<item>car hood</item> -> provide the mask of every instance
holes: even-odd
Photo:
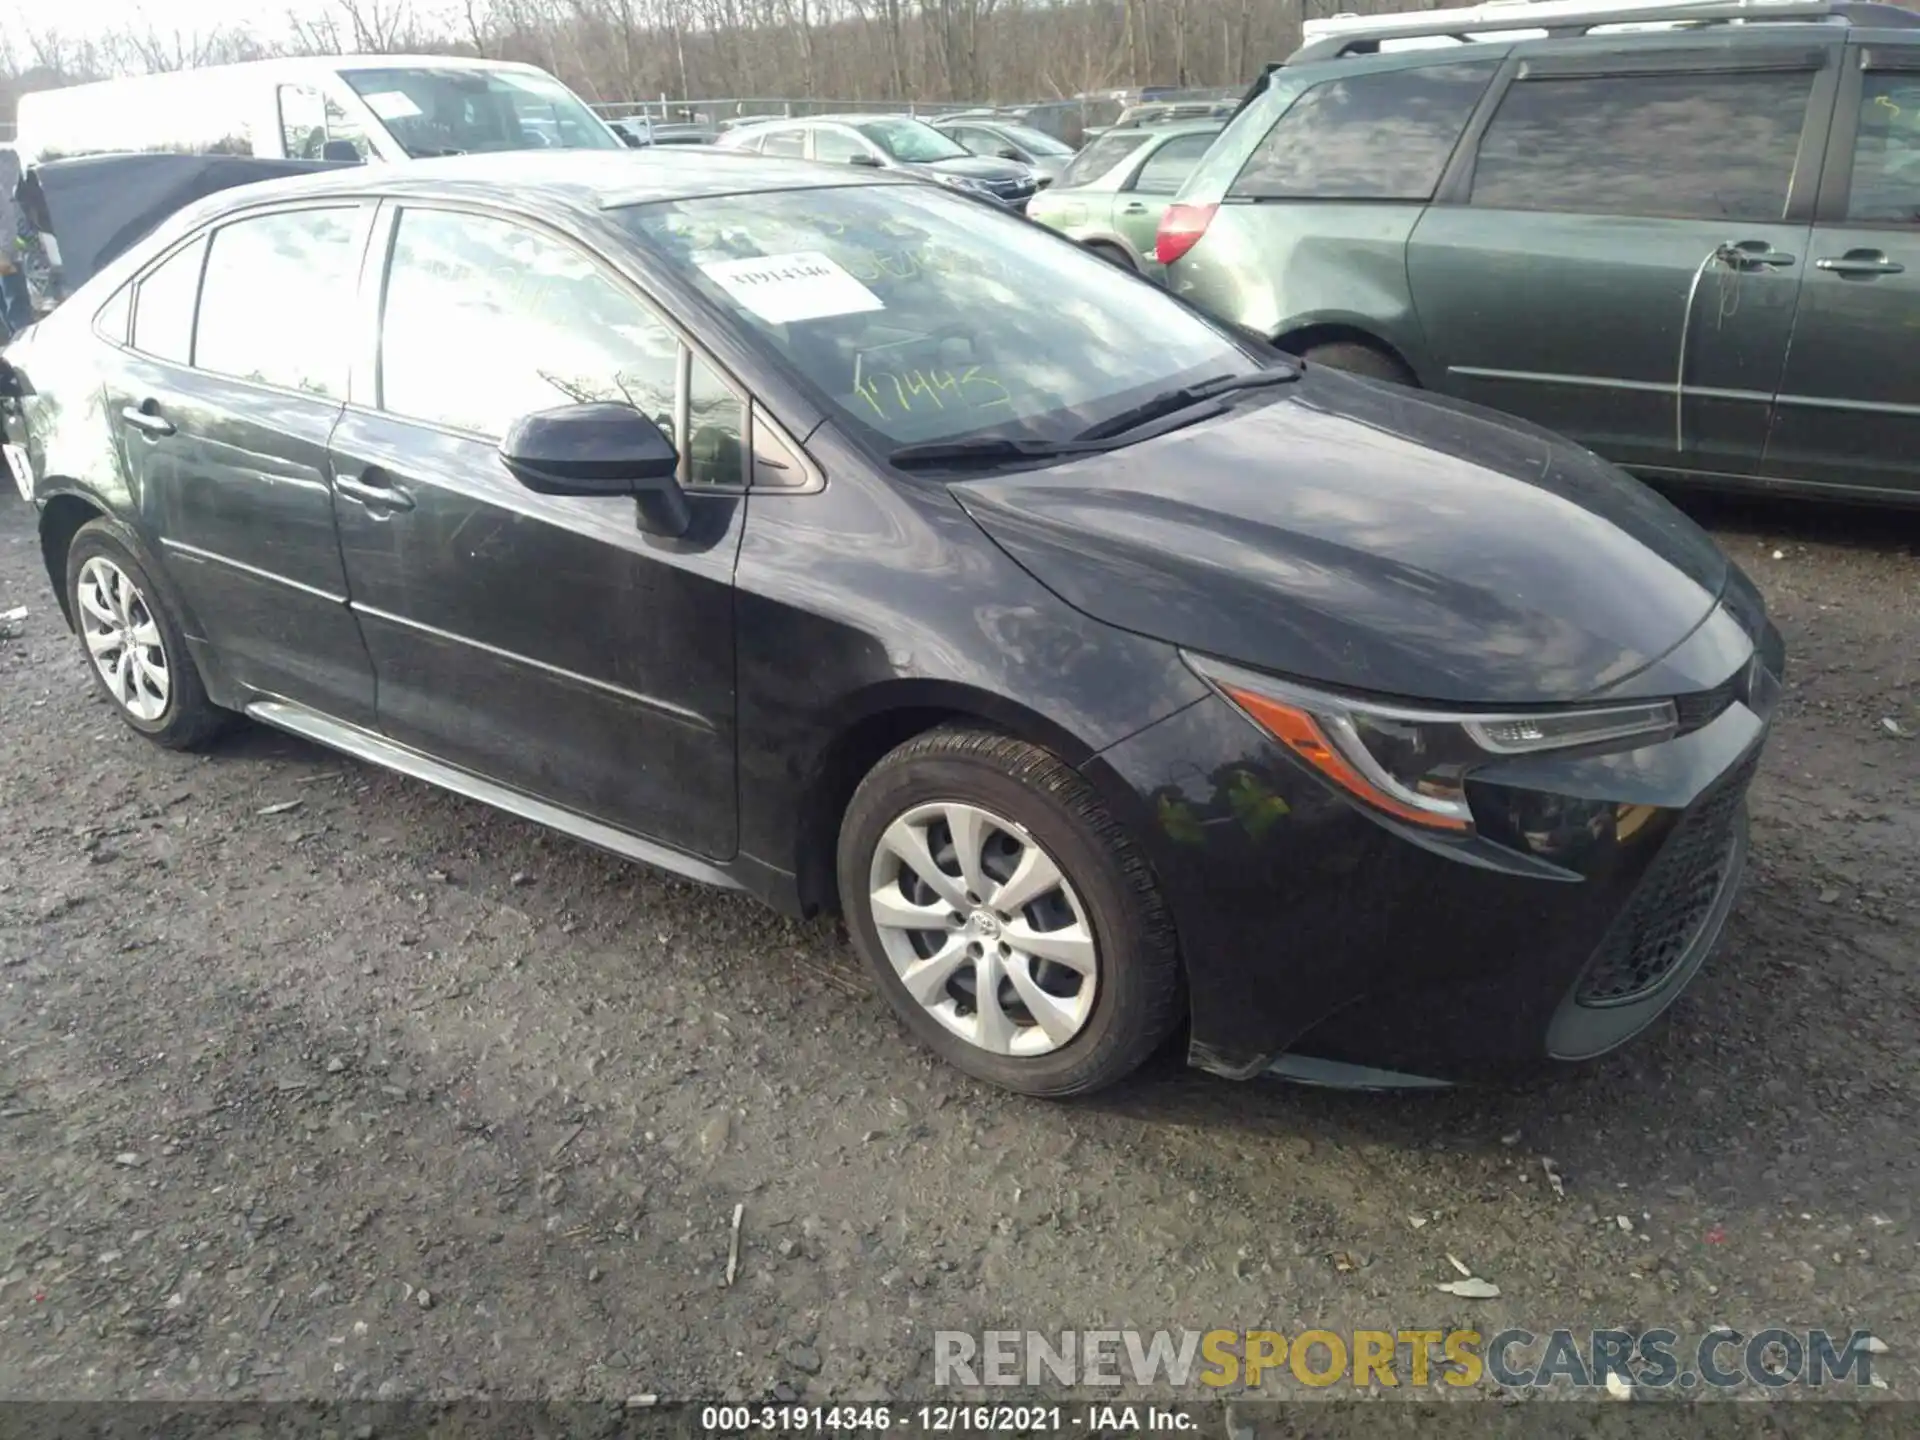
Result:
[[[1033,174],[1031,168],[1021,163],[992,157],[965,156],[931,162],[909,162],[907,168],[983,180],[1000,181],[1027,179]]]
[[[990,537],[1061,599],[1103,622],[1262,669],[1315,682],[1408,698],[1470,704],[1559,703],[1592,696],[1624,681],[1681,643],[1713,610],[1726,582],[1728,563],[1704,532],[1646,487],[1592,454],[1521,421],[1316,369],[1282,391],[1247,395],[1232,412],[1123,449],[1040,470],[956,483],[952,493]]]

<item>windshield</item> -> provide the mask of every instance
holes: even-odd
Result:
[[[1055,138],[1029,126],[996,122],[995,130],[1015,144],[1035,155],[1065,157],[1075,153],[1072,148]]]
[[[545,74],[505,70],[450,69],[386,68],[344,71],[343,76],[411,158],[463,153],[547,148],[619,149],[622,143],[563,85]]]
[[[851,428],[888,450],[899,444],[978,436],[1066,440],[1172,386],[1257,368],[1228,338],[1168,296],[1118,273],[1110,263],[1017,218],[929,186],[869,185],[690,199],[623,208],[612,212],[644,246],[754,332]]]
[[[894,159],[906,163],[928,163],[967,156],[969,152],[948,137],[920,121],[904,118],[888,118],[861,122],[856,128]]]

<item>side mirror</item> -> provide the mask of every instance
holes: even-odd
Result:
[[[361,163],[362,159],[360,151],[349,141],[342,139],[329,139],[324,142],[321,157],[324,161],[340,163]]]
[[[997,158],[1019,162],[1024,162],[1026,158],[1020,151],[1009,146],[1005,146],[996,151]]]
[[[516,419],[498,447],[504,464],[520,483],[536,493],[567,496],[634,496],[642,529],[671,538],[684,534],[692,519],[687,499],[675,476],[680,458],[671,440],[652,419],[628,404],[597,402],[535,412]]]
[[[867,168],[883,168],[882,163],[877,157],[863,152],[854,154],[848,158],[851,165]]]

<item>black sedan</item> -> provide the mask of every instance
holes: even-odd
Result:
[[[1642,1028],[1676,996],[1720,935],[1742,867],[1745,793],[1779,692],[1783,648],[1748,580],[1687,519],[1595,456],[1492,414],[1285,360],[1041,228],[929,186],[839,169],[669,151],[466,157],[227,190],[170,219],[7,351],[0,376],[12,471],[38,508],[47,568],[96,685],[131,727],[166,747],[202,745],[238,713],[532,818],[590,843],[802,913],[837,908],[882,989],[914,1034],[971,1074],[1028,1093],[1063,1096],[1113,1083],[1181,1030],[1193,1061],[1215,1072],[1379,1086],[1437,1083],[1598,1054]]]

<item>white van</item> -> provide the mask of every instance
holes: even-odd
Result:
[[[121,79],[30,93],[19,99],[17,145],[23,164],[115,151],[253,155],[273,158],[395,161],[457,153],[545,148],[622,149],[621,139],[563,84],[535,66],[462,57],[377,55],[286,58]]]

